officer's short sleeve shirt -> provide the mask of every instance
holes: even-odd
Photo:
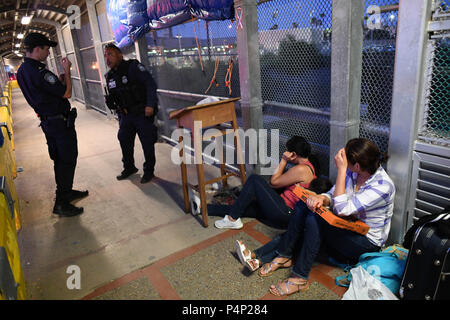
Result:
[[[54,73],[46,69],[46,65],[36,60],[30,58],[26,58],[18,70],[18,83],[27,101],[39,115],[53,115],[65,113],[70,109],[70,105],[67,99],[63,98],[66,88]]]

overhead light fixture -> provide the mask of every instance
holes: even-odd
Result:
[[[18,52],[17,56],[22,57],[23,57],[23,54],[19,53]]]
[[[24,38],[24,34],[23,33],[19,33],[17,36],[18,39],[23,39]]]
[[[16,43],[15,46],[17,48],[19,48],[21,46],[20,43]]]
[[[23,16],[21,20],[22,25],[27,25],[31,22],[32,16]]]
[[[20,52],[17,50],[15,50],[14,53],[17,54]]]

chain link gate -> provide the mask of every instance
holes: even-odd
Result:
[[[450,204],[450,135],[449,131],[450,125],[450,38],[450,1],[433,1],[431,20],[428,24],[428,32],[427,49],[424,55],[424,85],[421,108],[418,109],[419,114],[418,133],[414,148],[410,198],[408,202],[408,218],[405,230],[420,218],[427,215],[439,213]]]
[[[433,33],[428,42],[428,48],[426,64],[426,82],[424,96],[424,108],[419,128],[418,139],[424,142],[450,147],[450,33],[449,28],[440,30],[431,23],[430,28]],[[450,1],[437,1],[435,10],[432,19],[434,23],[445,22],[450,25]]]
[[[331,71],[331,38],[332,0],[301,1],[293,0],[258,1],[258,18],[261,73],[261,84],[263,105],[263,124],[265,129],[279,129],[280,135],[279,150],[272,150],[272,154],[277,154],[280,158],[285,149],[285,144],[288,139],[296,134],[302,136],[311,143],[313,151],[319,157],[323,174],[328,175],[330,132],[329,123],[330,113]],[[270,140],[267,145],[270,151]]]

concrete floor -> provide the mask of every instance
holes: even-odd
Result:
[[[278,271],[274,276],[263,279],[246,271],[235,257],[233,240],[242,238],[252,250],[271,239],[279,230],[272,229],[252,219],[244,219],[245,225],[242,230],[218,230],[213,225],[217,217],[209,217],[209,228],[204,228],[199,218],[184,213],[180,169],[169,160],[172,147],[163,143],[156,143],[157,162],[154,181],[144,185],[139,182],[142,171],[143,156],[140,144],[137,138],[135,154],[136,166],[141,170],[129,179],[118,182],[115,177],[122,169],[120,146],[117,139],[118,123],[93,110],[88,110],[81,104],[74,102],[78,110],[77,128],[79,153],[74,185],[74,189],[88,189],[90,195],[76,204],[85,208],[81,217],[60,218],[52,214],[55,187],[53,165],[48,155],[45,139],[33,110],[28,106],[20,90],[16,88],[13,92],[13,115],[17,166],[23,168],[15,182],[20,201],[22,228],[18,234],[21,261],[27,284],[28,299],[122,299],[145,300],[170,299],[218,300],[239,299],[275,299],[267,291],[270,285],[288,276],[288,270]],[[340,299],[345,290],[334,285],[334,277],[344,273],[338,269],[318,262],[311,272],[312,288],[305,293],[293,295],[288,299]],[[72,264],[80,268],[81,289],[68,289],[67,282],[71,275],[67,270]],[[217,176],[220,171],[214,167],[207,167],[206,176],[210,178]],[[196,173],[193,167],[187,171],[191,182],[196,182]],[[236,178],[231,184],[240,183]]]

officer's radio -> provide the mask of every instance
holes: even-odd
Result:
[[[105,98],[105,102],[107,106],[110,110],[118,110],[119,108],[119,107],[116,102],[110,94],[106,85],[104,88],[105,93],[104,98]]]

